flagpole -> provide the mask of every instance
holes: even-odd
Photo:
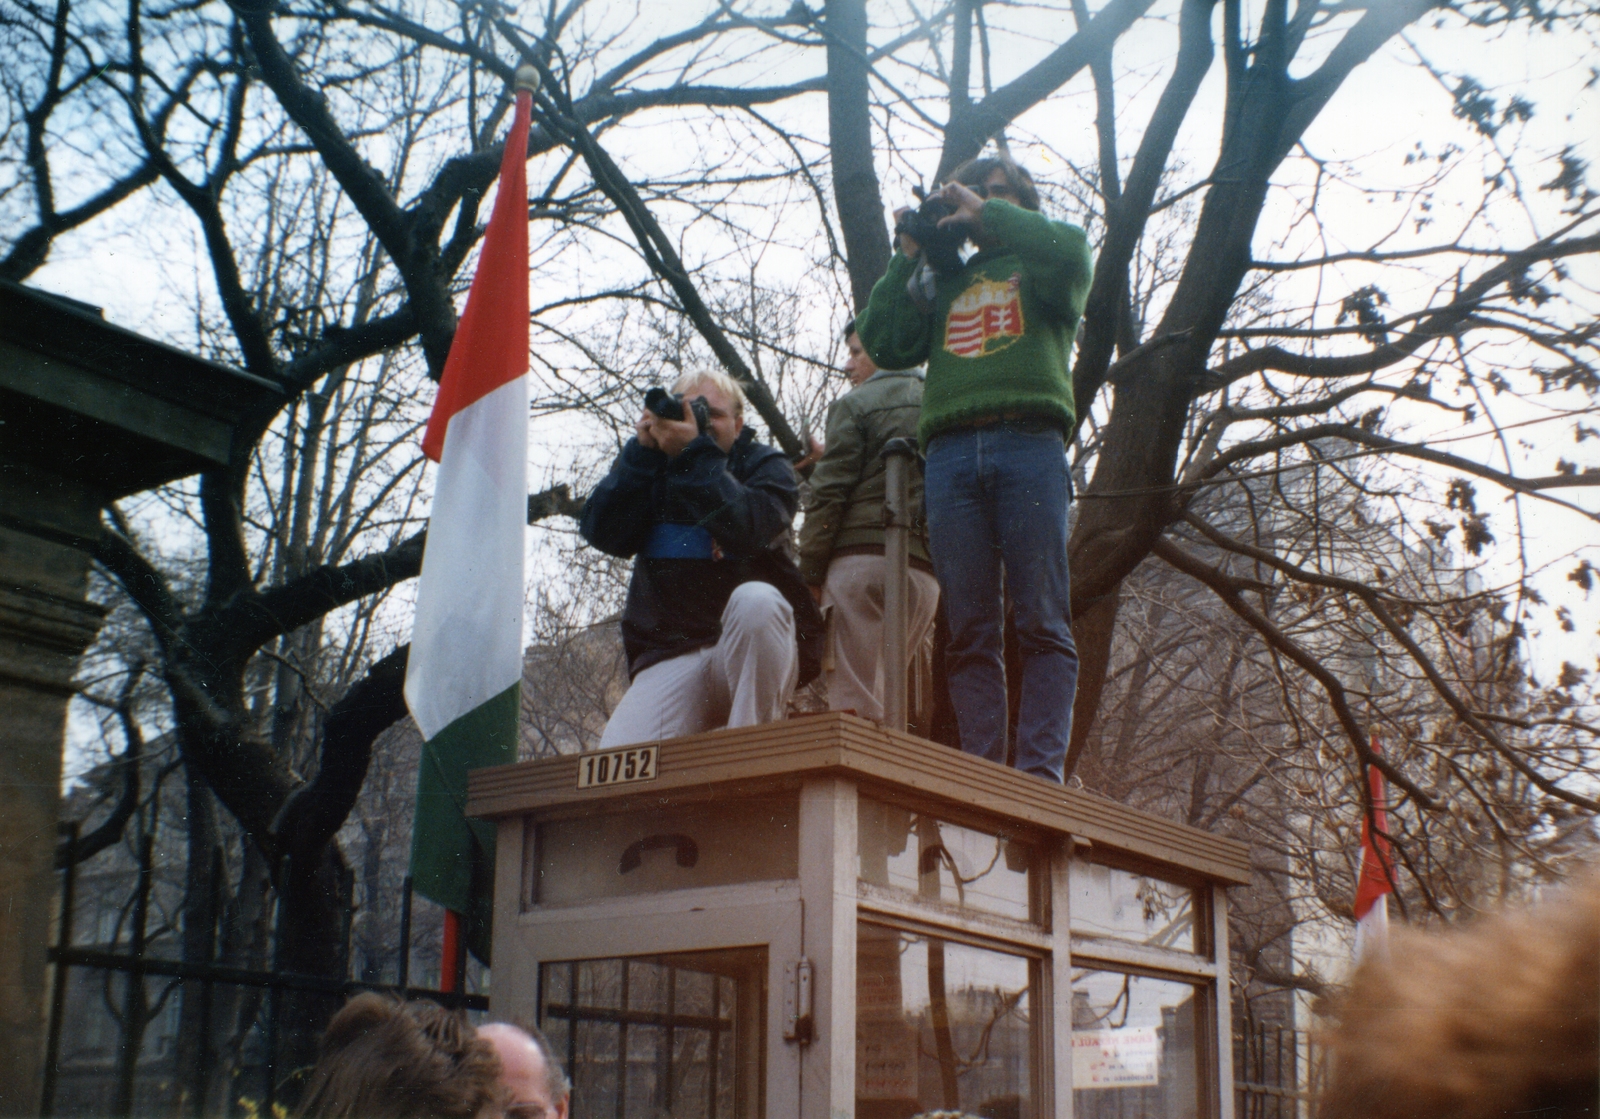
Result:
[[[462,990],[465,970],[464,941],[462,934],[462,917],[457,911],[447,909],[444,914],[439,985],[440,992],[453,993]]]

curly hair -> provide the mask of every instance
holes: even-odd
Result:
[[[332,1019],[319,1045],[319,1059],[311,1075],[298,1115],[303,1119],[470,1119],[502,1104],[506,1093],[500,1082],[501,1065],[492,1047],[479,1037],[464,1015],[425,1001],[406,1002],[366,992],[351,999]]]
[[[1582,885],[1532,909],[1486,917],[1468,928],[1433,934],[1401,929],[1393,934],[1388,958],[1364,961],[1335,1007],[1339,1024],[1328,1039],[1334,1072],[1319,1109],[1319,1119],[1482,1119],[1517,1114],[1559,1119],[1592,1116],[1600,1083],[1600,877],[1592,874]]]

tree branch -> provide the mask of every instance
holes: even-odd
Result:
[[[1078,356],[1073,369],[1073,392],[1080,418],[1110,375],[1110,364],[1127,311],[1130,262],[1146,228],[1152,204],[1178,131],[1214,58],[1210,23],[1216,0],[1185,0],[1180,16],[1180,44],[1176,65],[1142,138],[1125,185],[1117,195],[1106,200],[1107,227],[1085,309]],[[1132,357],[1132,351],[1124,353],[1124,361]]]
[[[1184,519],[1219,547],[1266,565],[1303,583],[1336,589],[1358,597],[1420,668],[1437,694],[1455,714],[1530,782],[1548,794],[1595,813],[1600,813],[1600,801],[1564,789],[1529,765],[1464,701],[1438,670],[1432,659],[1389,610],[1381,595],[1367,585],[1351,580],[1327,576],[1300,568],[1273,553],[1227,535],[1193,514],[1188,514]]]
[[[0,276],[19,283],[43,265],[55,238],[62,233],[81,226],[109,210],[158,178],[154,161],[146,160],[138,169],[119,179],[79,205],[63,213],[42,213],[39,223],[16,238],[4,259],[0,261]]]
[[[140,770],[145,745],[142,733],[131,711],[131,695],[144,670],[142,665],[131,671],[114,708],[124,731],[125,747],[117,762],[122,769],[122,791],[117,804],[107,818],[91,832],[72,841],[62,843],[56,848],[55,865],[58,870],[83,862],[120,840],[127,823],[137,809],[140,796],[141,777]]]
[[[331,707],[323,725],[316,775],[288,796],[270,827],[282,848],[297,858],[315,853],[335,836],[361,792],[377,736],[408,714],[403,692],[410,644],[401,645],[379,661]]]
[[[560,104],[564,95],[558,82],[533,51],[518,48],[539,71],[547,93],[535,93],[539,110],[554,129],[565,134],[573,145],[581,152],[597,185],[615,203],[634,234],[648,265],[670,285],[682,304],[686,314],[728,373],[740,382],[750,400],[784,451],[796,460],[807,452],[778,406],[767,386],[751,369],[726,336],[704,302],[672,244],[631,183],[587,129]],[[502,31],[515,42],[515,33],[500,21]]]
[[[182,607],[171,592],[164,574],[145,558],[123,534],[107,526],[102,526],[99,535],[85,542],[92,557],[112,576],[138,607],[150,624],[154,635],[165,651],[170,652],[183,622]]]
[[[1241,592],[1248,586],[1233,576],[1205,563],[1164,537],[1159,537],[1151,551],[1170,566],[1207,586],[1238,616],[1258,632],[1268,644],[1292,661],[1321,685],[1359,763],[1376,766],[1397,786],[1403,789],[1423,807],[1437,812],[1443,806],[1384,757],[1372,751],[1366,735],[1349,704],[1344,687],[1322,664],[1259,611],[1244,601]]]
[[[442,371],[457,321],[445,280],[435,272],[436,245],[416,236],[415,223],[393,199],[381,174],[360,156],[328,109],[326,98],[305,83],[274,33],[270,18],[275,6],[265,0],[230,0],[230,5],[244,27],[263,79],[311,142],[398,269],[405,283],[430,368]]]
[[[246,653],[360,598],[389,589],[421,573],[427,533],[425,529],[386,549],[340,565],[326,564],[310,570],[290,582],[232,602],[217,612],[213,624],[235,650]],[[528,524],[556,515],[579,517],[584,501],[571,499],[569,486],[560,484],[528,497]]]
[[[1343,35],[1319,68],[1309,75],[1290,84],[1292,100],[1285,115],[1274,162],[1284,158],[1354,69],[1366,61],[1398,32],[1430,11],[1443,6],[1443,0],[1388,0],[1388,2],[1369,5],[1361,19]]]
[[[1154,0],[1111,0],[1089,23],[1032,68],[971,107],[959,120],[953,118],[946,130],[945,141],[936,177],[942,181],[962,162],[978,154],[987,140],[1030,108],[1051,95],[1093,59],[1108,50],[1118,37],[1149,9]]]
[[[283,368],[283,379],[291,388],[306,388],[328,372],[401,345],[417,332],[416,320],[408,304],[391,314],[348,327],[340,326],[326,328],[316,343]]]
[[[1245,376],[1269,370],[1305,377],[1334,378],[1369,374],[1405,359],[1428,343],[1455,334],[1497,287],[1521,276],[1532,263],[1600,251],[1600,233],[1562,240],[1558,234],[1516,252],[1506,253],[1504,260],[1479,276],[1447,304],[1427,313],[1425,319],[1414,329],[1392,343],[1379,346],[1365,353],[1326,357],[1293,353],[1275,345],[1250,350],[1215,367],[1197,385],[1197,396],[1214,391]]]

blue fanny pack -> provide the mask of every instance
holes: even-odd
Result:
[[[653,559],[714,559],[713,538],[708,530],[698,525],[669,523],[657,523],[653,529],[641,555]]]

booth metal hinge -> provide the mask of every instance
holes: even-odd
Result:
[[[784,1002],[785,1039],[805,1046],[815,1039],[815,1025],[813,1013],[813,965],[808,958],[802,957],[797,961],[785,965]]]

